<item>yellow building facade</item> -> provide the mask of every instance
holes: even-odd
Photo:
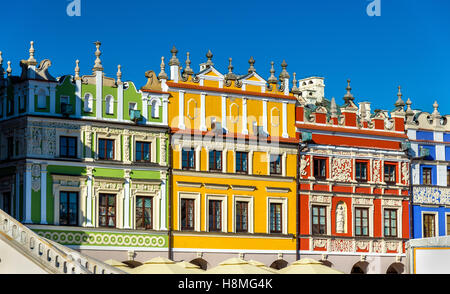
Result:
[[[275,262],[295,261],[296,203],[296,169],[298,140],[294,123],[296,99],[289,89],[289,75],[286,70],[287,65],[283,60],[281,75],[276,79],[273,61],[269,79],[265,80],[255,71],[253,57],[249,62],[250,66],[246,74],[240,75],[233,73],[232,59],[229,60],[228,73],[222,74],[214,67],[211,51],[206,56],[208,60],[200,65],[200,72],[194,74],[188,52],[184,70],[180,65],[177,55],[177,49],[173,47],[170,62],[170,80],[165,71],[164,57],[162,58],[161,71],[158,77],[163,92],[169,92],[168,117],[171,134],[171,200],[172,258],[176,260],[187,260],[209,268],[230,257],[241,255],[245,258],[260,260],[269,265]]]

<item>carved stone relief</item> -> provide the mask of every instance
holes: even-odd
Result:
[[[380,183],[381,181],[381,160],[374,160],[373,163],[373,181],[376,183]]]
[[[345,182],[349,182],[352,181],[352,160],[350,159],[338,158],[333,158],[332,165],[332,178],[337,181]]]
[[[346,227],[347,220],[346,222],[347,216],[347,208],[345,203],[343,202],[339,202],[336,207],[336,232],[339,233],[346,233]]]

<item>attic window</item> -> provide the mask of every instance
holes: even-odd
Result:
[[[160,108],[160,104],[159,100],[156,100],[156,99],[151,102],[151,114],[152,118],[158,119],[159,118]]]
[[[106,114],[114,114],[114,98],[110,95],[108,95],[105,99],[105,106]]]
[[[93,96],[91,94],[87,93],[86,92],[84,99],[84,112],[89,113],[93,111]]]
[[[37,108],[41,109],[45,109],[47,106],[47,97],[45,91],[46,90],[40,89],[37,95]]]

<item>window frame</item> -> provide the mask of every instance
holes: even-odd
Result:
[[[422,238],[425,238],[436,237],[438,232],[437,233],[436,224],[436,213],[426,212],[425,211],[422,215]],[[432,236],[428,236],[426,233],[425,226],[426,224],[425,219],[428,217],[432,217],[432,226],[431,226],[433,234]]]
[[[235,172],[241,174],[248,174],[249,170],[248,171],[249,163],[249,156],[248,152],[242,151],[236,151],[235,154]],[[246,160],[245,170],[244,167],[243,161],[243,156],[244,154],[246,158],[245,162]],[[241,169],[238,170],[238,159],[240,164]],[[239,157],[238,155],[239,153]]]
[[[80,209],[79,205],[80,205],[79,193],[76,191],[59,191],[59,214],[58,225],[61,226],[79,226],[79,215]],[[70,218],[69,207],[68,208],[68,212],[66,218],[67,224],[62,224],[61,221],[62,220],[61,213],[61,204],[63,203],[62,198],[62,193],[66,194],[67,205],[69,206],[70,202],[70,198],[71,194],[75,194],[76,196],[76,210],[74,214],[75,214],[75,224],[71,224],[70,222]]]
[[[117,195],[115,194],[104,193],[100,193],[98,197],[99,197],[99,201],[98,205],[99,209],[98,214],[98,225],[99,227],[110,228],[117,228]],[[107,197],[106,206],[106,213],[109,209],[109,207],[113,207],[109,205],[109,198],[114,196],[114,216],[112,217],[109,216],[107,212],[105,215],[106,219],[106,223],[108,224],[110,218],[114,218],[114,226],[106,225],[101,225],[101,217],[100,210],[101,212],[101,207],[105,207],[101,203],[103,202],[101,201],[103,197]]]
[[[316,180],[326,180],[327,178],[328,171],[327,164],[327,160],[326,158],[318,157],[313,157],[313,175]],[[320,175],[320,172],[323,167],[325,176]],[[318,162],[319,163],[318,168],[316,168],[316,162]]]
[[[250,207],[250,202],[248,201],[236,200],[234,204],[234,222],[235,232],[238,233],[248,233],[249,231],[249,217],[250,213],[249,211]],[[245,222],[241,221],[239,227],[238,224],[238,212],[242,212],[242,209],[238,211],[237,206],[238,208],[238,204],[242,205],[243,204],[247,205],[246,206],[246,213],[245,217],[246,221],[246,227],[245,229],[241,228],[244,226],[242,224]],[[239,214],[241,220],[242,219],[243,219],[242,214]]]
[[[397,180],[397,164],[393,163],[384,163],[383,171],[384,173],[384,182],[387,184],[395,185]],[[390,176],[391,169],[393,172],[393,179],[392,181]],[[388,168],[388,172],[386,175],[386,168]],[[388,178],[386,176],[387,174]]]
[[[383,231],[384,237],[387,237],[394,238],[398,237],[399,232],[398,223],[398,209],[389,208],[385,208],[383,212]],[[393,228],[392,224],[395,224],[395,234],[392,234],[392,230]],[[393,220],[392,215],[393,212],[395,212],[395,221]],[[386,233],[386,229],[388,228],[389,233],[387,235]],[[386,212],[388,212],[388,217],[386,217]],[[386,226],[386,221],[388,221],[388,226]]]
[[[211,171],[222,171],[223,165],[222,159],[223,155],[223,152],[220,150],[210,150],[208,153],[208,170]],[[217,163],[218,159],[220,162],[220,168],[217,167]],[[213,157],[211,156],[213,153]],[[210,164],[213,163],[213,165]]]
[[[195,220],[196,214],[196,202],[194,202],[198,199],[190,198],[181,198],[180,201],[180,217],[179,221],[180,225],[180,230],[183,231],[195,231],[196,227],[196,218]],[[186,201],[191,202],[192,200],[192,227],[188,226],[185,226],[183,223],[183,211],[182,206],[183,208],[183,202],[185,202]],[[187,205],[185,210],[187,211],[188,208]],[[186,214],[186,218],[187,220],[187,216]]]
[[[208,199],[208,231],[211,232],[221,232],[223,229],[223,220],[222,216],[223,212],[223,201],[218,199]],[[219,219],[219,227],[215,221],[217,220],[217,216]],[[211,208],[211,204],[213,203],[215,204],[213,208],[212,210]],[[218,208],[218,213],[214,208]],[[211,223],[211,218],[213,219],[213,223]],[[216,226],[213,225],[216,224]]]
[[[59,157],[62,158],[78,158],[78,137],[66,136],[59,136]],[[74,149],[75,151],[73,156],[68,155],[70,147],[69,141],[68,138],[69,139],[73,140],[75,144]],[[62,152],[63,148],[62,147],[62,139],[67,139],[66,149],[66,155],[63,155]]]
[[[112,139],[98,138],[98,146],[97,151],[98,159],[103,160],[115,160],[115,139]],[[107,146],[108,141],[111,141],[112,143],[112,158],[108,158],[107,155],[108,151]],[[106,142],[105,143],[104,153],[105,157],[104,158],[100,157],[100,142],[102,141]]]
[[[327,228],[328,224],[327,217],[327,206],[323,205],[315,205],[315,204],[311,206],[311,231],[312,235],[327,235]],[[314,214],[314,209],[317,208],[319,213],[316,217],[318,218],[318,224],[315,225],[318,226],[318,232],[316,232],[315,228],[314,219],[315,215]],[[321,217],[325,219],[325,224],[321,225],[320,221]],[[325,210],[324,211],[323,215],[320,213],[321,209]],[[323,233],[321,233],[321,228],[323,225]]]
[[[136,141],[135,144],[134,160],[137,162],[151,162],[152,156],[151,147],[152,149],[152,142],[138,141]],[[143,159],[142,158],[144,155],[144,149],[141,149],[141,154],[141,159],[138,159],[137,155],[138,151],[138,145],[141,144],[141,148],[145,147],[143,145],[143,144],[147,144],[149,145],[148,150],[148,158],[147,160]]]
[[[136,196],[135,215],[135,228],[139,230],[153,230],[155,224],[154,223],[154,219],[153,215],[154,211],[154,197],[152,196],[146,196],[138,195]],[[150,224],[148,227],[145,225],[145,199],[150,199],[150,215],[149,213],[150,220]],[[138,218],[137,216],[138,208],[142,209],[143,214],[142,215],[144,227],[138,227],[137,222],[138,224]],[[142,207],[137,207],[138,199],[139,198],[144,200],[142,203],[143,203]]]
[[[284,218],[283,211],[283,203],[277,202],[270,202],[269,205],[269,234],[282,234],[283,232],[283,216]],[[277,228],[273,229],[273,225],[275,222],[275,227],[277,227],[277,223],[276,218],[277,217],[273,218],[272,211],[272,206],[279,206],[279,213],[280,217],[279,225],[279,229]],[[275,214],[279,214],[276,212],[275,210]]]
[[[183,148],[181,151],[181,166],[182,170],[195,170],[196,168],[196,152],[194,148],[187,149]],[[184,164],[185,160],[183,159],[184,155],[187,151],[187,166],[184,166]],[[192,158],[193,166],[190,166],[189,163],[191,158],[190,155],[192,152]]]
[[[359,182],[368,182],[368,163],[367,161],[357,160],[355,162],[355,180]],[[364,165],[365,167],[365,178],[363,178],[361,177],[361,173],[362,169],[360,168],[359,172],[360,170],[359,177],[357,171],[357,166],[359,165]]]
[[[354,210],[354,235],[358,237],[369,237],[370,235],[370,212],[369,208],[365,207],[355,207]],[[367,234],[362,233],[364,232],[363,220],[364,218],[362,212],[364,211],[368,212],[367,213]],[[360,220],[358,221],[357,211],[361,211],[361,213]],[[360,229],[360,234],[357,234],[357,230],[358,226]]]
[[[430,167],[422,167],[422,184],[425,185],[432,185],[432,168]]]
[[[280,154],[270,154],[270,167],[269,172],[270,170],[270,175],[281,175],[283,174],[283,170],[282,155]],[[275,155],[277,158],[278,159],[274,161],[272,160]],[[279,168],[279,172],[277,171]]]

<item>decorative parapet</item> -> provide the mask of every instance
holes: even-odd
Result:
[[[450,188],[446,187],[430,186],[413,186],[413,204],[424,204],[445,205],[450,205]]]
[[[167,248],[168,244],[167,235],[144,232],[139,232],[133,233],[117,231],[111,232],[106,232],[104,231],[91,229],[87,230],[85,228],[77,230],[72,228],[67,230],[61,229],[56,230],[54,229],[49,229],[38,227],[34,227],[33,230],[39,235],[63,245],[78,246],[82,246],[123,247],[162,248],[160,249]]]
[[[355,253],[362,253],[360,254],[369,253],[395,253],[399,254],[403,253],[403,245],[401,240],[368,239],[366,240],[362,239],[348,238],[338,238],[316,237],[310,237],[310,246],[311,250],[316,251],[336,252]]]

